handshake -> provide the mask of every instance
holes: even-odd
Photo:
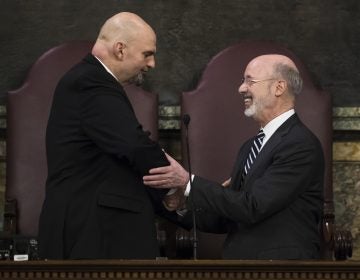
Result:
[[[170,164],[171,165],[160,167],[154,168],[149,171],[149,175],[143,176],[143,183],[148,186],[153,188],[162,189],[164,188],[171,189],[165,197],[163,201],[164,207],[169,211],[173,211],[185,208],[185,204],[186,198],[190,192],[190,188],[189,183],[190,179],[189,174],[176,160],[166,153],[165,154]],[[229,187],[232,178],[230,178],[221,184],[225,187]]]
[[[189,173],[174,159],[166,153],[165,154],[170,164],[171,165],[151,169],[149,172],[149,175],[144,176],[143,179],[144,184],[150,187],[160,189],[164,188],[171,189],[165,197],[163,201],[165,208],[169,211],[173,211],[184,208],[185,204],[185,192],[187,185],[189,182]]]

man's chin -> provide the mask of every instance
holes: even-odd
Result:
[[[130,84],[134,84],[138,86],[141,86],[139,85],[143,84],[144,80],[144,75],[141,73],[139,73],[139,74],[135,76],[128,80],[129,85]]]
[[[255,106],[252,105],[250,106],[244,110],[244,115],[248,117],[253,117],[255,115],[256,111],[256,110]]]

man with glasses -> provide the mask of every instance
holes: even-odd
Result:
[[[258,135],[250,139],[241,147],[233,169],[231,178],[222,184],[216,183],[192,174],[192,185],[190,186],[188,172],[169,156],[170,166],[151,169],[149,175],[144,177],[144,183],[149,186],[158,188],[171,187],[179,189],[174,195],[169,196],[165,202],[168,208],[180,207],[181,195],[187,197],[186,208],[196,211],[198,229],[215,233],[227,233],[222,255],[226,259],[315,259],[320,257],[320,239],[319,226],[322,214],[324,163],[324,157],[320,142],[314,135],[300,120],[294,110],[296,97],[302,90],[302,81],[298,69],[292,60],[282,55],[270,54],[254,58],[246,68],[243,79],[238,92],[243,95],[245,106],[245,115],[254,119],[259,124],[260,130]],[[185,214],[185,219],[191,215],[191,211]]]

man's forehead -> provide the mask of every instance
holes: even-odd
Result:
[[[272,71],[273,67],[273,62],[270,61],[270,60],[260,57],[251,61],[247,66],[245,72],[245,76],[254,76],[263,74],[267,74]]]

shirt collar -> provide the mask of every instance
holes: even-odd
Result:
[[[118,78],[114,75],[108,67],[96,56],[94,56],[102,65],[108,73],[109,73],[119,82]]]
[[[295,110],[293,109],[291,109],[278,116],[269,122],[266,126],[262,128],[264,132],[265,136],[263,140],[263,142],[262,146],[266,145],[265,144],[280,126],[288,119],[294,114],[295,114]]]

